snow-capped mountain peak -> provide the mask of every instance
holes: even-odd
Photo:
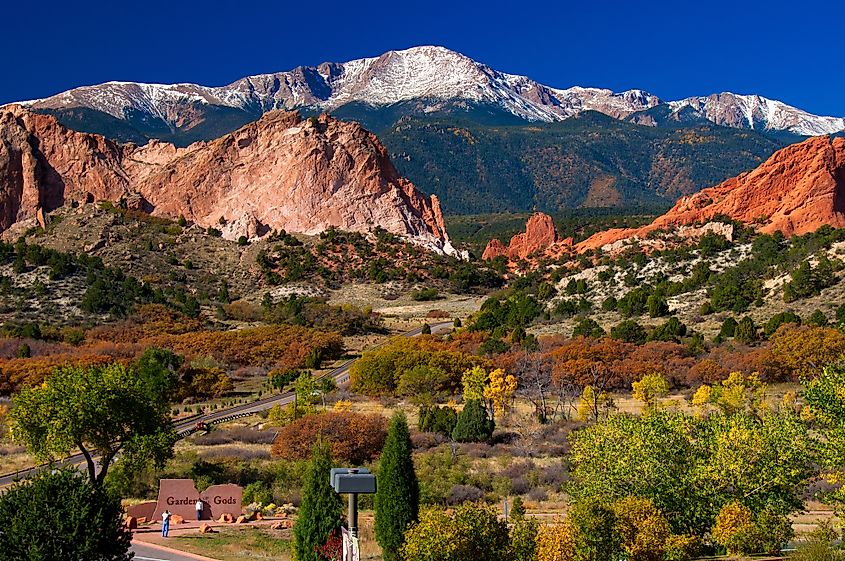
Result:
[[[24,103],[36,110],[62,110],[80,107],[102,112],[121,120],[137,119],[160,122],[175,131],[202,121],[210,107],[241,111],[254,117],[273,109],[313,108],[330,111],[353,101],[381,107],[410,100],[471,102],[491,105],[530,121],[559,121],[590,109],[619,119],[664,104],[657,96],[638,89],[616,92],[606,89],[575,86],[563,89],[549,87],[524,76],[500,72],[459,53],[440,46],[420,46],[341,63],[326,62],[315,67],[303,66],[289,71],[249,76],[225,86],[211,87],[185,83],[172,85],[114,82],[76,88],[50,97]],[[726,93],[667,102],[672,113],[690,109],[710,121],[731,127],[789,131],[804,135],[829,134],[845,130],[845,119],[813,115],[780,102],[755,95]]]
[[[845,119],[837,117],[818,116],[788,105],[783,102],[766,98],[758,95],[744,95],[726,92],[700,97],[692,97],[668,103],[675,113],[685,108],[690,108],[709,120],[721,125],[742,128],[787,131],[806,136],[813,136],[831,134],[845,130]]]

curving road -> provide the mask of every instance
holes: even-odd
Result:
[[[184,438],[196,432],[197,423],[202,422],[208,425],[217,424],[241,417],[245,417],[271,408],[276,405],[286,405],[294,401],[295,396],[292,391],[267,397],[248,403],[235,406],[203,415],[197,415],[175,422],[174,427],[180,439]],[[345,386],[350,382],[349,371],[351,367],[358,359],[350,359],[322,376],[321,378],[331,377],[338,386]],[[39,466],[0,476],[0,487],[8,486],[16,480],[25,477],[49,465],[44,464]],[[448,332],[453,326],[452,320],[430,324],[432,334],[438,334]],[[54,464],[59,465],[79,465],[85,462],[84,456],[80,452]],[[415,337],[421,335],[423,326],[401,334],[402,337]],[[376,348],[380,345],[371,348]]]

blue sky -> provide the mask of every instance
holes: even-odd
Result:
[[[624,2],[465,2],[432,0],[427,2],[259,2],[154,0],[130,3],[119,0],[75,3],[50,1],[16,2],[4,7],[4,26],[0,41],[7,62],[0,83],[0,102],[42,97],[76,86],[114,80],[223,85],[245,75],[289,69],[298,65],[351,59],[422,44],[437,44],[459,51],[499,70],[525,75],[551,86],[585,85],[616,89],[643,88],[667,100],[722,91],[762,94],[819,114],[845,115],[845,43],[842,39],[845,2],[802,1]]]

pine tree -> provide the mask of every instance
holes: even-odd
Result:
[[[375,530],[376,538],[383,551],[384,561],[398,561],[400,549],[404,541],[404,534],[409,524],[417,520],[419,505],[419,488],[412,459],[412,446],[406,416],[398,411],[392,418],[380,462],[377,492],[375,498]]]
[[[735,332],[735,340],[740,343],[747,344],[757,340],[757,328],[753,321],[749,316],[746,316],[738,322]]]
[[[492,435],[495,426],[492,420],[488,418],[486,410],[479,400],[469,400],[462,411],[457,415],[457,423],[452,434],[452,438],[459,442],[480,442],[488,440]]]
[[[318,440],[314,447],[312,457],[305,475],[302,493],[302,501],[298,518],[293,529],[293,556],[298,561],[320,561],[316,548],[325,544],[332,532],[339,529],[341,525],[342,501],[340,497],[332,488],[329,479],[332,461],[328,445]]]

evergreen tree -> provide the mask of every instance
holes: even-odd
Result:
[[[304,478],[301,505],[298,518],[293,529],[293,557],[298,561],[320,561],[316,548],[325,544],[332,532],[339,529],[341,525],[342,501],[340,497],[333,489],[329,480],[332,464],[329,446],[318,440],[314,447],[313,454]]]
[[[634,320],[625,320],[611,328],[611,338],[635,344],[641,344],[646,341],[647,335],[644,328]]]
[[[728,316],[723,322],[720,331],[719,336],[723,338],[727,338],[734,337],[737,325],[737,321],[731,316]]]
[[[419,488],[412,459],[412,446],[407,421],[403,413],[397,412],[391,420],[385,445],[382,452],[378,474],[379,482],[375,499],[375,532],[376,538],[383,551],[384,561],[396,561],[400,559],[399,551],[404,541],[404,534],[409,524],[417,520],[419,507]]]
[[[488,418],[487,412],[479,400],[469,400],[462,411],[458,415],[456,424],[451,437],[458,442],[480,442],[488,440],[492,435],[495,426],[493,421]]]
[[[754,322],[749,316],[746,316],[738,322],[735,332],[735,341],[745,344],[753,342],[757,340],[757,328]]]
[[[817,308],[811,315],[807,322],[810,326],[825,327],[828,323],[828,319],[824,312]]]
[[[662,295],[655,293],[648,297],[647,306],[649,316],[653,318],[665,316],[669,314],[669,308],[667,300]]]

